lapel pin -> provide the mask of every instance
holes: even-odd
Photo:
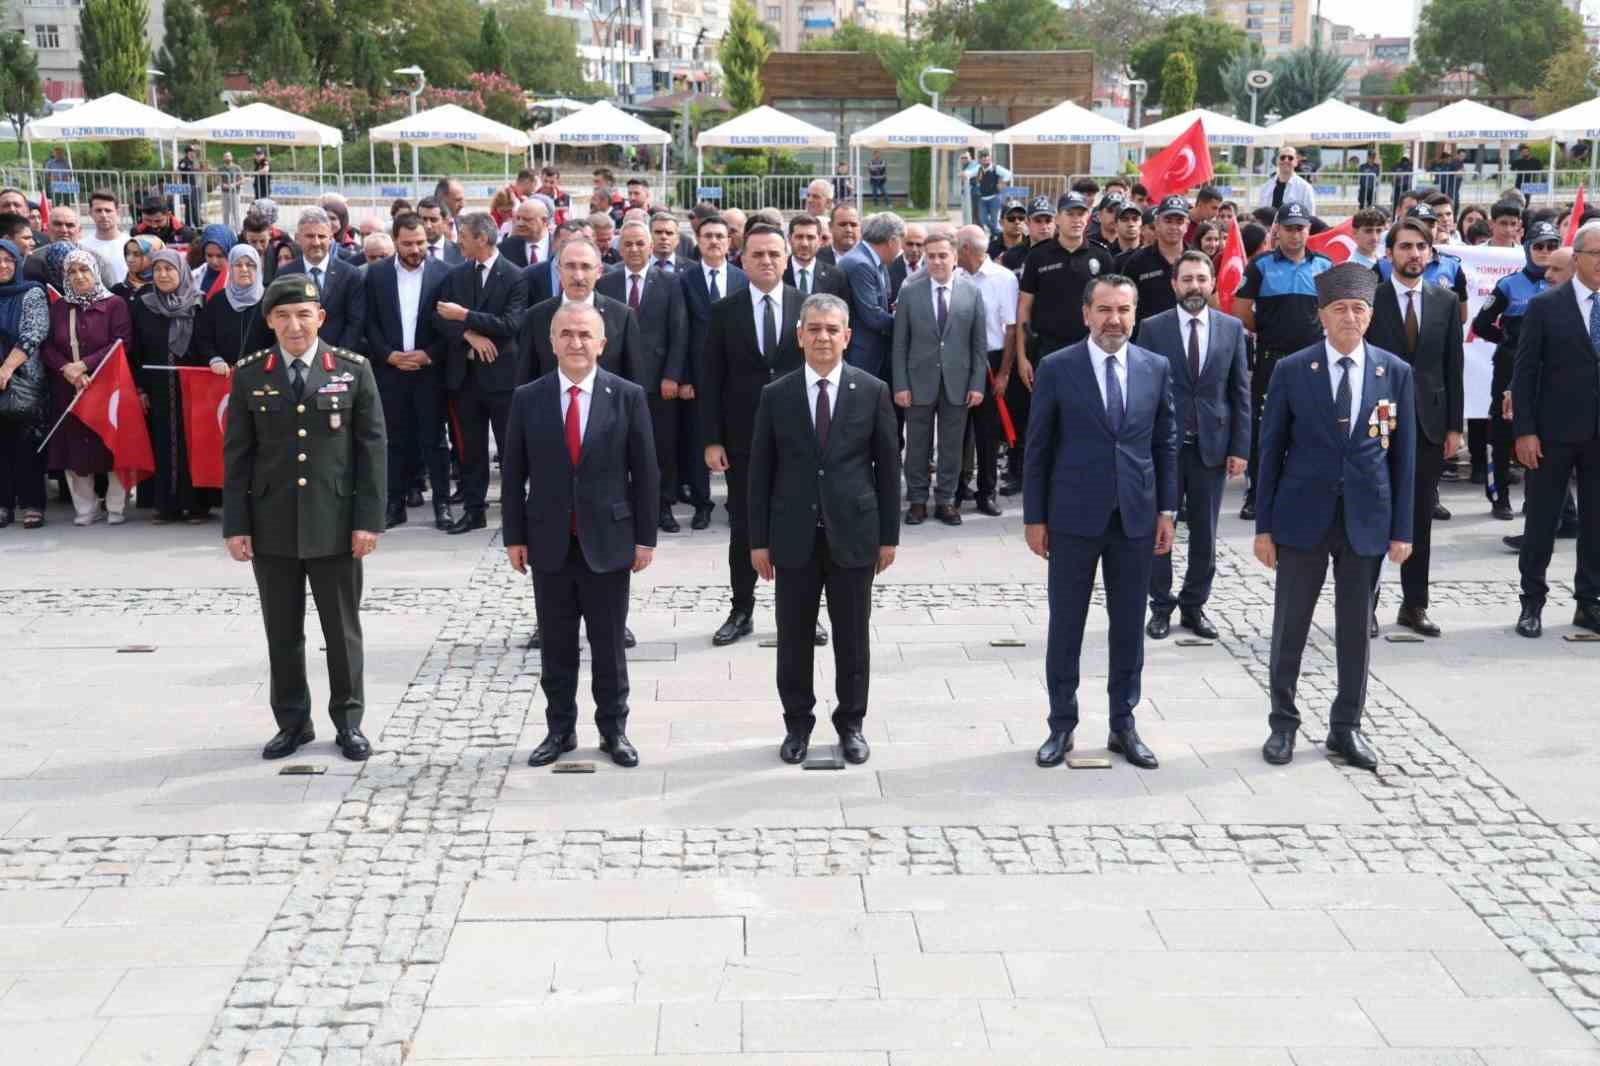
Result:
[[[850,382],[848,386],[853,391],[856,387],[856,382]]]
[[[1380,377],[1384,376],[1385,370],[1383,366],[1377,366],[1374,372],[1376,377]]]
[[[1320,367],[1320,363],[1315,361],[1310,364],[1310,370],[1317,371]]]
[[[611,394],[612,392],[612,388],[608,386],[604,388],[607,394]]]

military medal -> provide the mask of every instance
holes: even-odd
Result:
[[[1369,437],[1378,437],[1382,448],[1386,450],[1390,447],[1390,432],[1397,428],[1396,409],[1394,402],[1389,399],[1383,399],[1376,402],[1369,417]]]
[[[333,430],[338,430],[342,424],[342,419],[341,414],[337,412],[332,412],[329,417],[329,427]]]
[[[1377,426],[1374,425],[1369,427],[1369,437],[1377,437],[1381,434]]]

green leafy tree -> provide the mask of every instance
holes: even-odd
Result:
[[[1431,0],[1420,12],[1415,39],[1415,51],[1419,64],[1435,77],[1459,70],[1472,70],[1491,92],[1539,85],[1552,58],[1584,38],[1581,18],[1568,9],[1563,0]]]
[[[195,120],[209,116],[221,109],[222,75],[217,60],[217,53],[205,18],[191,0],[167,0],[164,12],[164,42],[155,65],[164,72],[162,82],[170,112],[180,118]]]
[[[762,96],[761,69],[771,52],[752,0],[734,0],[727,28],[720,42],[718,57],[723,73],[723,95],[731,106],[734,115],[741,114],[761,105]]]
[[[893,35],[864,28],[855,22],[845,22],[831,34],[802,43],[802,51],[835,51],[866,52],[878,55],[884,66],[896,79],[898,98],[902,104],[931,103],[931,99],[923,93],[918,83],[920,72],[930,66],[957,70],[963,48],[955,39],[917,37],[908,43]]]
[[[421,6],[426,0],[198,0],[213,30],[222,69],[259,69],[261,49],[271,46],[294,50],[269,39],[280,25],[274,8],[282,4],[290,13],[289,21],[310,71],[301,80],[328,83],[346,78],[351,68],[351,54],[362,37],[375,38],[383,67],[393,56],[393,40],[401,34],[410,18],[400,5],[415,3]],[[478,17],[474,6],[466,31],[475,39]]]
[[[503,73],[506,69],[509,61],[509,44],[496,13],[492,7],[486,7],[483,12],[480,26],[477,61],[479,70],[485,72]]]
[[[1161,99],[1163,92],[1163,69],[1168,56],[1176,52],[1186,53],[1193,61],[1198,80],[1195,99],[1198,106],[1215,107],[1229,102],[1230,94],[1222,73],[1232,59],[1247,52],[1251,43],[1243,31],[1217,19],[1195,15],[1181,15],[1168,22],[1161,33],[1135,45],[1128,60],[1135,77],[1146,81],[1148,99]]]
[[[609,95],[609,89],[597,92],[585,82],[577,50],[577,24],[572,20],[550,15],[544,9],[542,3],[501,1],[497,5],[499,19],[509,43],[507,74],[526,90],[546,94],[579,95]]]
[[[1534,94],[1534,104],[1538,114],[1547,115],[1595,98],[1596,93],[1596,55],[1580,42],[1557,55],[1550,61],[1543,80]]]
[[[1090,42],[1098,60],[1133,77],[1130,62],[1134,50],[1141,42],[1160,35],[1165,26],[1177,16],[1192,13],[1193,3],[1189,0],[1072,0],[1068,7],[1069,23]]]
[[[36,52],[19,31],[0,34],[0,110],[12,123],[20,149],[23,142],[23,131],[31,116],[43,106],[44,101]]]
[[[267,12],[267,31],[262,38],[261,46],[256,56],[254,70],[258,79],[276,81],[282,83],[306,83],[312,81],[312,68],[310,58],[297,30],[293,13],[288,4],[278,1],[270,5]]]
[[[1261,69],[1270,69],[1262,48],[1257,42],[1247,42],[1246,48],[1223,64],[1220,74],[1227,100],[1231,103],[1234,115],[1248,122],[1251,115],[1251,95],[1246,79],[1250,71]],[[1257,94],[1256,111],[1258,122],[1273,106],[1273,88],[1264,91]]]
[[[1276,77],[1273,87],[1273,106],[1285,117],[1299,113],[1338,95],[1351,65],[1351,60],[1324,49],[1305,46],[1279,58],[1273,67]]]
[[[475,71],[480,18],[476,0],[428,0],[414,4],[409,0],[400,0],[405,6],[407,22],[395,40],[395,67],[415,65],[424,70],[430,85],[455,88],[465,86],[469,75]],[[516,36],[508,31],[508,37],[516,41]]]
[[[387,82],[385,65],[376,40],[369,36],[360,36],[353,41],[349,59],[349,78],[351,85],[375,97],[385,94]]]
[[[932,7],[929,12],[915,20],[916,31],[925,38],[959,40],[969,50],[1055,50],[1089,47],[1088,38],[1070,27],[1065,10],[1053,0],[950,0]]]
[[[144,98],[147,82],[147,70],[151,64],[147,22],[149,14],[147,0],[83,0],[80,12],[81,75],[87,96],[92,99],[115,91],[137,100]]]
[[[1169,117],[1181,114],[1194,108],[1198,81],[1194,63],[1184,51],[1171,52],[1161,70],[1162,90],[1159,97],[1164,115]]]

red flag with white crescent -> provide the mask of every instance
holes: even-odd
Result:
[[[1163,150],[1147,160],[1140,168],[1141,183],[1145,185],[1150,201],[1156,202],[1166,195],[1183,193],[1192,188],[1205,184],[1213,179],[1214,173],[1202,121],[1197,119],[1190,127]]]
[[[1339,224],[1307,239],[1308,249],[1326,256],[1336,264],[1346,262],[1356,249],[1352,216]]]
[[[98,434],[112,455],[114,471],[125,486],[131,487],[155,473],[153,450],[135,382],[122,345],[120,341],[79,396],[72,412],[83,424]]]
[[[197,488],[223,488],[224,471],[223,446],[231,381],[230,376],[214,374],[209,368],[183,368],[178,373],[182,388],[182,400],[191,482]]]
[[[1567,228],[1562,243],[1565,248],[1573,245],[1578,230],[1582,224],[1581,220],[1585,209],[1585,187],[1580,184],[1571,212]]]
[[[1219,307],[1226,313],[1233,314],[1235,294],[1243,281],[1247,263],[1241,232],[1237,221],[1232,221],[1230,225],[1224,246],[1220,254],[1217,270],[1217,288]]]

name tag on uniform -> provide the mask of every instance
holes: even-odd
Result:
[[[329,425],[330,429],[336,430],[340,428],[342,424],[342,416],[339,412],[334,412],[329,415]]]

